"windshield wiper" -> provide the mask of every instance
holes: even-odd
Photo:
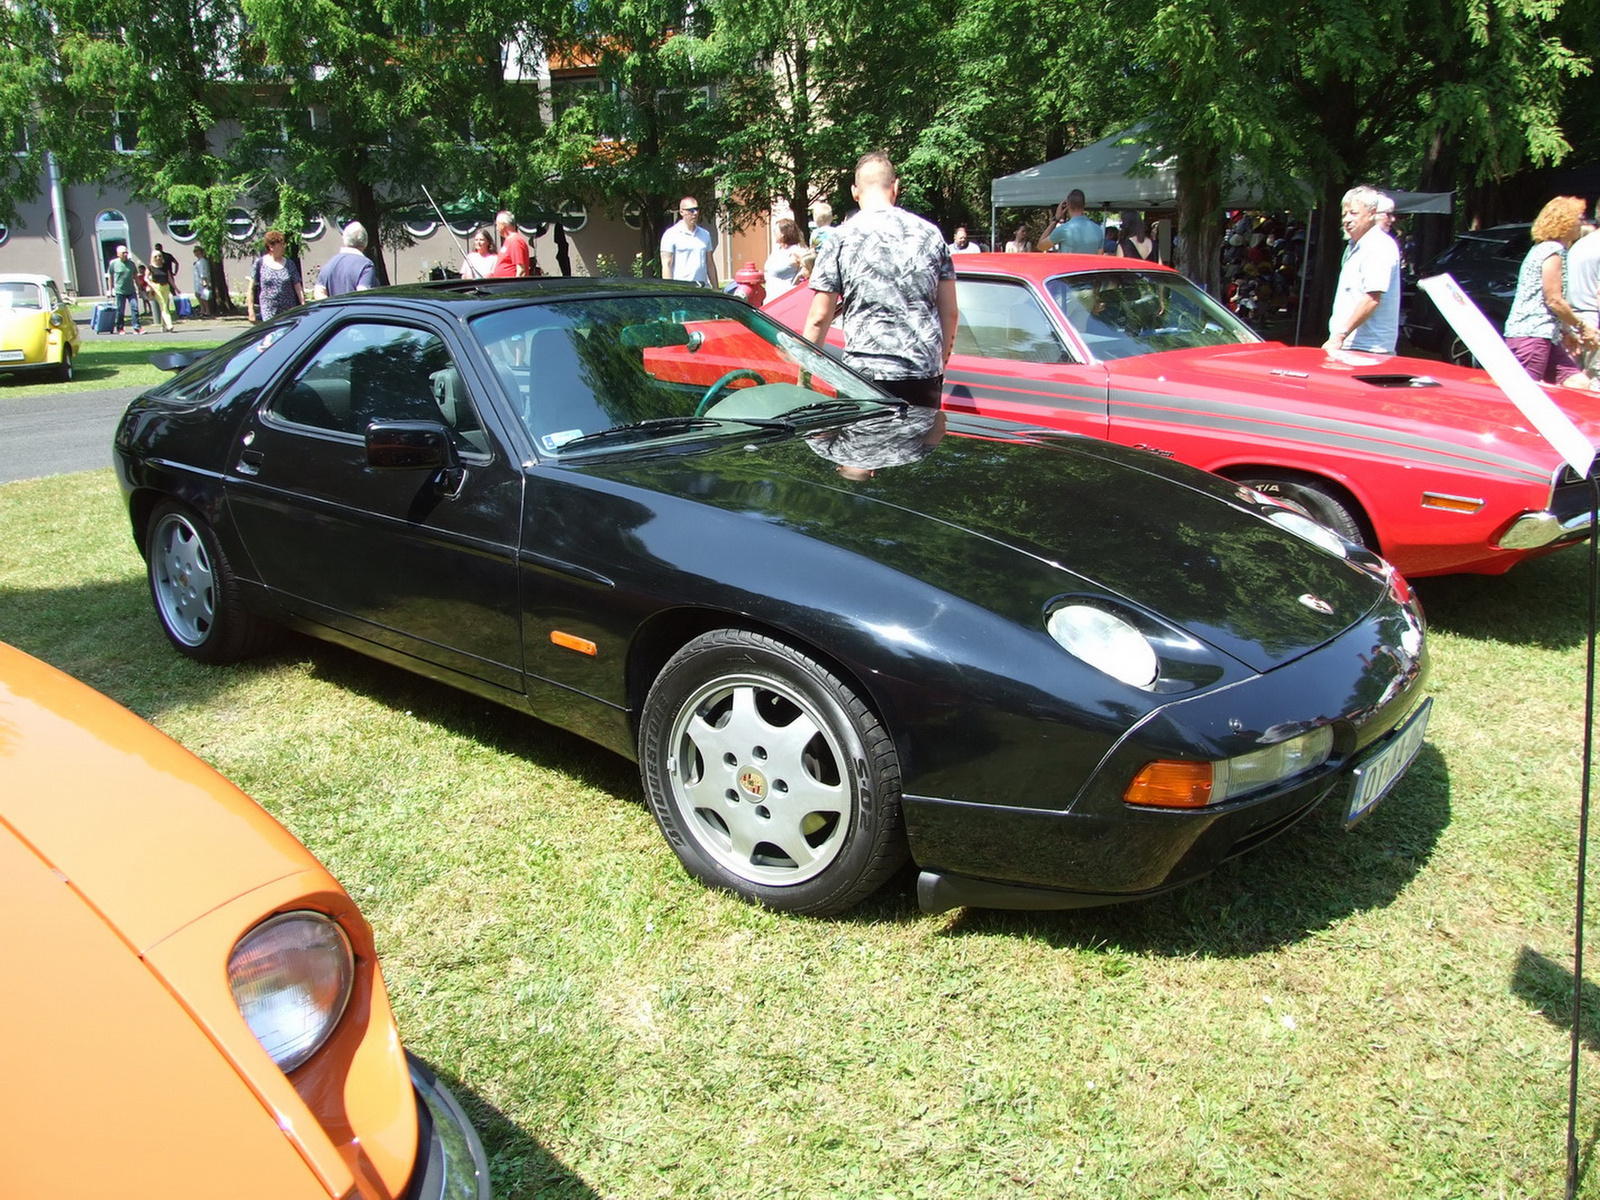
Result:
[[[623,444],[702,429],[721,428],[725,422],[716,419],[700,417],[667,417],[650,419],[581,435],[561,444],[557,453],[565,453],[576,447],[585,446],[592,447],[614,442]]]
[[[904,411],[904,403],[866,399],[853,400],[838,398],[833,398],[799,405],[766,418],[742,417],[729,413],[726,419],[754,425],[786,427],[793,427],[797,422],[839,416],[851,416],[865,418],[887,415],[882,409]],[[864,404],[877,404],[880,408],[862,408]]]

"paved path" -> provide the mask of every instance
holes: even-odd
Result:
[[[101,468],[111,465],[111,440],[115,427],[130,400],[144,389],[133,387],[107,390],[49,393],[19,397],[0,397],[0,483]],[[183,320],[171,334],[146,332],[145,339],[182,340],[225,339],[248,328],[243,317]],[[86,341],[108,339],[116,335],[97,335],[80,321],[80,336]],[[140,341],[129,334],[117,340]]]
[[[95,392],[81,392],[10,399],[0,402],[0,483],[100,468],[111,465],[111,439],[117,423],[130,400],[144,389],[134,387]]]

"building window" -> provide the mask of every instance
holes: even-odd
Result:
[[[599,76],[590,69],[577,73],[565,73],[551,72],[550,87],[551,104],[554,116],[558,119],[571,109],[582,106],[585,100],[603,95]]]
[[[622,214],[622,220],[630,229],[639,230],[642,226],[642,209],[638,203],[631,202],[624,207]]]
[[[559,204],[557,218],[567,233],[575,233],[579,231],[586,225],[588,218],[586,207],[574,199],[570,199]]]
[[[137,115],[128,111],[116,110],[111,115],[111,134],[110,143],[111,149],[120,153],[132,153],[137,151],[139,143],[139,133]]]
[[[180,243],[189,243],[194,241],[198,235],[197,231],[191,218],[179,216],[169,216],[164,225],[169,236]]]
[[[249,213],[241,208],[236,207],[228,210],[224,220],[226,235],[230,240],[241,243],[249,240],[255,234],[255,220]]]
[[[315,128],[314,115],[311,109],[297,108],[268,107],[259,110],[259,123],[258,136],[262,144],[261,148],[270,154],[283,154],[287,152],[296,136],[303,136]]]
[[[438,229],[438,221],[424,211],[412,211],[403,218],[403,225],[407,232],[417,239],[425,238],[430,236]]]
[[[75,245],[81,240],[83,231],[81,219],[75,211],[68,210],[68,236],[69,244]],[[59,242],[61,237],[54,211],[47,217],[46,230],[47,235],[51,240]]]
[[[309,216],[305,220],[299,233],[303,241],[313,241],[320,238],[325,231],[326,226],[324,218],[320,216]]]
[[[9,240],[9,226],[3,222],[0,222],[0,246],[4,246]]]

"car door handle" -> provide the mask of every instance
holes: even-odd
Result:
[[[252,476],[257,475],[264,460],[264,456],[260,450],[246,449],[241,452],[236,466],[239,473],[243,475]]]

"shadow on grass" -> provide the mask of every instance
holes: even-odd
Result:
[[[1225,958],[1249,956],[1296,942],[1353,914],[1390,904],[1427,863],[1450,819],[1448,774],[1443,757],[1426,744],[1407,776],[1360,825],[1347,832],[1343,829],[1341,795],[1337,792],[1288,832],[1193,884],[1150,899],[1103,907],[1048,913],[963,909],[946,930],[949,935],[1009,933],[1039,939],[1056,946],[1164,956]]]
[[[497,1197],[526,1197],[530,1200],[590,1200],[599,1196],[581,1178],[574,1174],[552,1153],[511,1119],[479,1095],[456,1075],[429,1062],[429,1066],[462,1104],[482,1142],[489,1164],[493,1195]]]
[[[1554,1027],[1571,1033],[1574,977],[1570,968],[1527,946],[1523,946],[1517,954],[1509,989]],[[1579,1037],[1590,1051],[1600,1051],[1600,987],[1585,980],[1582,988],[1579,1019]]]
[[[537,762],[623,801],[644,804],[634,763],[593,742],[513,708],[481,698],[347,648],[289,632],[280,633],[275,652],[291,661],[309,660],[314,676],[385,707],[407,711],[417,718],[509,756]]]
[[[946,934],[998,933],[1045,939],[1052,944],[1176,956],[1242,957],[1297,941],[1354,913],[1389,904],[1426,863],[1450,817],[1449,778],[1443,758],[1426,745],[1408,775],[1359,827],[1343,832],[1337,795],[1287,833],[1189,887],[1147,900],[1104,908],[1042,913],[968,909],[952,916]],[[0,637],[88,682],[149,720],[170,709],[208,704],[244,676],[301,661],[328,683],[504,754],[548,767],[619,801],[644,807],[635,764],[580,737],[519,712],[338,646],[282,631],[273,649],[259,659],[223,668],[198,665],[176,653],[160,631],[142,577],[64,590],[23,591],[0,588]],[[909,867],[840,921],[866,924],[924,921],[915,900],[915,869]]]
[[[1525,945],[1519,950],[1512,972],[1510,990],[1553,1026],[1570,1035],[1573,1027],[1573,1005],[1574,977],[1570,968]],[[1585,980],[1579,998],[1578,1031],[1581,1044],[1591,1052],[1600,1050],[1600,987]],[[1581,1142],[1575,1176],[1576,1190],[1581,1194],[1583,1182],[1593,1167],[1596,1147],[1600,1140],[1600,1118],[1596,1118],[1586,1139]]]
[[[1422,600],[1431,629],[1465,637],[1549,649],[1566,649],[1582,644],[1587,636],[1588,547],[1576,545],[1523,564],[1500,576],[1465,575],[1420,579],[1412,584]]]
[[[73,588],[30,591],[0,586],[0,638],[80,679],[149,720],[168,710],[204,704],[231,689],[239,678],[299,662],[308,662],[313,675],[386,707],[413,713],[417,718],[500,751],[541,763],[624,800],[642,804],[635,767],[629,761],[584,739],[522,713],[330,643],[280,629],[266,654],[224,668],[197,664],[177,653],[162,633],[142,576]]]

